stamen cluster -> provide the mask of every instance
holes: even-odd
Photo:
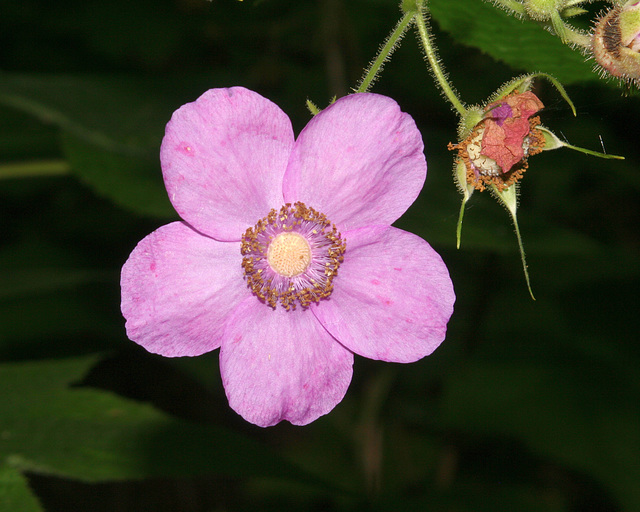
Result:
[[[243,256],[242,265],[249,288],[262,301],[274,308],[279,303],[287,310],[296,309],[296,303],[305,308],[313,303],[329,297],[333,289],[333,281],[343,260],[346,249],[346,240],[342,238],[335,225],[330,222],[325,215],[299,202],[293,204],[287,203],[277,211],[273,209],[252,228],[247,229],[242,237],[241,252]],[[306,240],[311,251],[311,257],[306,269],[296,275],[285,275],[280,273],[268,263],[269,245],[282,233],[296,233]]]

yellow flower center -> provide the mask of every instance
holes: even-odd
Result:
[[[267,260],[272,269],[283,277],[293,277],[302,274],[308,267],[311,261],[312,254],[309,244],[305,238],[299,234],[294,232],[285,232],[277,235],[269,246],[267,254]]]
[[[284,204],[279,210],[272,209],[267,216],[257,222],[255,226],[246,230],[241,241],[242,266],[248,287],[258,299],[273,308],[279,303],[287,311],[296,309],[296,303],[304,309],[329,297],[333,289],[333,282],[343,261],[346,248],[346,241],[325,215],[300,202]]]

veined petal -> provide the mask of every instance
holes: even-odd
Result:
[[[171,357],[178,356],[196,356],[218,348],[228,315],[243,298],[250,294],[244,282],[240,262],[240,242],[220,242],[204,236],[182,222],[175,222],[164,226],[153,232],[138,244],[123,267],[121,276],[122,312],[126,320],[126,329],[128,337],[151,352]]]
[[[163,175],[170,200],[181,217],[200,231],[219,240],[238,241],[246,229],[268,213],[270,209],[279,207],[283,204],[282,181],[294,140],[290,120],[282,110],[273,103],[256,93],[240,87],[226,89],[211,89],[195,101],[182,106],[173,115],[167,126],[160,153]]]
[[[311,309],[325,328],[349,350],[368,358],[396,362],[412,362],[432,353],[445,338],[446,325],[452,313],[455,296],[447,268],[438,254],[421,238],[396,228],[384,226],[371,226],[343,234],[347,240],[347,252],[334,283],[332,296]]]
[[[336,341],[319,323],[311,311],[299,309],[292,311],[286,311],[280,307],[273,309],[260,302],[256,297],[250,297],[237,308],[229,321],[220,353],[221,374],[230,406],[248,421],[265,428],[286,419],[294,425],[305,425],[332,410],[344,397],[352,377],[353,354]]]
[[[371,224],[390,224],[402,215],[417,197],[425,180],[427,168],[421,136],[412,118],[401,111],[397,103],[389,98],[375,94],[363,93],[343,97],[315,116],[301,132],[295,144],[285,176],[283,188],[286,202],[300,201],[326,214],[341,230],[352,229]]]

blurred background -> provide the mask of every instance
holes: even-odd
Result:
[[[416,121],[423,134],[429,170],[423,194],[397,225],[427,239],[447,262],[458,298],[445,343],[431,356],[409,366],[355,358],[354,379],[345,399],[328,415],[303,428],[286,423],[264,430],[247,423],[229,409],[220,380],[217,351],[198,358],[164,359],[148,353],[126,338],[119,306],[119,270],[136,243],[149,232],[176,218],[163,189],[158,152],[165,124],[175,109],[213,87],[243,85],[276,102],[292,119],[296,133],[308,122],[307,98],[321,107],[353,88],[400,16],[396,0],[112,0],[0,1],[0,511],[112,511],[363,510],[628,512],[640,510],[640,347],[637,334],[640,226],[638,123],[640,105],[637,92],[600,78],[585,58],[533,23],[521,22],[481,0],[431,0],[432,23],[441,58],[465,103],[481,103],[502,83],[525,72],[544,71],[563,81],[578,110],[577,118],[552,86],[539,81],[535,90],[545,104],[541,122],[574,145],[626,156],[624,161],[603,160],[562,149],[533,157],[522,184],[519,217],[536,302],[528,294],[511,222],[506,211],[487,194],[474,194],[465,215],[461,250],[455,247],[455,228],[461,199],[452,180],[453,155],[445,146],[456,141],[457,118],[434,85],[412,32],[407,36],[371,91],[392,96]],[[606,4],[596,3],[575,23],[585,26]]]

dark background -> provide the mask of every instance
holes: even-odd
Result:
[[[626,156],[624,161],[604,160],[563,149],[534,156],[523,181],[518,213],[536,302],[527,293],[513,228],[506,211],[487,194],[475,194],[466,210],[461,250],[455,248],[455,228],[461,199],[452,180],[453,155],[445,145],[455,141],[457,118],[435,87],[412,33],[407,36],[371,91],[392,96],[414,117],[424,137],[429,174],[421,197],[396,225],[428,239],[448,264],[458,298],[446,341],[431,357],[407,366],[356,358],[354,380],[345,399],[332,413],[301,429],[285,423],[265,430],[246,423],[228,408],[219,376],[217,353],[191,359],[170,360],[151,355],[127,339],[119,309],[119,269],[137,242],[152,230],[176,218],[165,196],[157,154],[164,127],[173,110],[213,87],[243,85],[271,99],[290,115],[297,133],[308,121],[307,98],[321,107],[352,88],[401,14],[393,0],[248,1],[214,0],[2,1],[0,8],[0,510],[97,511],[351,510],[514,511],[614,512],[640,510],[640,349],[637,341],[639,220],[638,95],[615,82],[602,80],[577,52],[574,75],[561,59],[566,48],[540,27],[499,14],[499,23],[489,24],[466,9],[496,10],[480,0],[433,1],[435,39],[453,82],[466,103],[480,103],[511,76],[545,70],[563,79],[579,113],[576,118],[554,88],[540,80],[535,90],[547,107],[541,114],[544,125],[577,146]],[[520,34],[520,25],[556,49],[549,51]],[[511,55],[530,57],[535,66],[508,67]],[[477,48],[474,37],[495,34]],[[452,23],[447,12],[465,21]]]

